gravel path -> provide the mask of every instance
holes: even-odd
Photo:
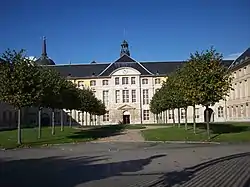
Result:
[[[102,138],[94,142],[144,142],[144,139],[141,134],[141,130],[152,129],[162,128],[166,128],[168,126],[144,126],[147,128],[143,129],[128,129],[126,130],[122,133],[121,134],[108,137]]]

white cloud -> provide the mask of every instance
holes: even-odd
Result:
[[[228,56],[224,57],[224,60],[234,60],[239,57],[242,53],[234,53],[230,54]]]

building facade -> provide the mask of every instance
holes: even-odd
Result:
[[[92,89],[98,99],[102,100],[106,106],[108,113],[103,116],[92,116],[87,113],[79,111],[71,111],[63,110],[64,123],[69,123],[69,120],[72,119],[73,124],[84,125],[104,125],[124,123],[130,124],[172,123],[174,119],[178,121],[177,108],[173,114],[170,110],[156,116],[150,112],[149,103],[154,94],[161,86],[171,72],[175,71],[182,66],[185,62],[180,61],[170,62],[140,62],[134,59],[130,55],[129,46],[127,42],[123,41],[121,45],[120,57],[113,62],[107,63],[92,62],[88,64],[66,65],[56,65],[52,60],[48,58],[46,50],[46,41],[44,38],[42,56],[35,62],[41,65],[45,65],[55,69],[63,76],[80,88],[88,88]],[[250,47],[241,56],[235,60],[223,60],[224,65],[230,68],[234,77],[233,82],[233,90],[231,90],[229,96],[224,100],[217,103],[211,107],[212,111],[211,121],[215,122],[236,121],[250,121],[250,110],[249,106],[250,96]],[[0,109],[0,121],[2,126],[14,126],[18,115],[15,110],[7,104],[2,103]],[[23,123],[30,124],[36,124],[37,120],[37,108],[25,108],[22,112],[22,117]],[[196,106],[195,109],[196,122],[204,122],[204,114],[205,108],[201,106]],[[48,124],[51,122],[51,111],[45,108],[42,113],[42,122]],[[193,122],[193,107],[188,107],[188,122]],[[60,115],[61,111],[56,111],[55,119],[57,124],[60,124]],[[181,122],[185,121],[185,114],[184,109],[181,109]]]

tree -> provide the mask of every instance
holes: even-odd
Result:
[[[44,107],[51,108],[52,110],[52,135],[56,134],[55,133],[55,112],[54,112],[56,108],[61,108],[62,106],[61,97],[61,93],[64,88],[66,83],[64,79],[61,78],[59,73],[52,69],[48,68],[44,68],[43,75],[46,81],[47,85],[44,89],[44,92],[45,94],[41,101]]]
[[[184,94],[184,98],[185,102],[187,105],[185,106],[193,106],[193,130],[195,134],[196,132],[196,116],[195,105],[199,104],[200,98],[200,93],[197,89],[197,88],[199,85],[199,77],[201,76],[200,71],[200,67],[199,69],[200,64],[194,59],[192,54],[191,53],[191,57],[187,62],[182,68],[181,71],[182,89],[181,89]],[[187,129],[187,123],[185,126],[186,126]]]
[[[4,102],[8,103],[13,106],[18,110],[18,144],[21,144],[21,108],[26,107],[32,106],[35,102],[40,97],[39,90],[40,90],[39,83],[39,74],[38,67],[32,63],[32,61],[25,57],[23,49],[18,52],[14,50],[10,50],[8,49],[2,56],[3,61],[0,66],[0,77],[1,75],[0,84],[0,99]]]
[[[196,67],[196,75],[197,79],[196,86],[196,90],[198,98],[198,103],[206,107],[206,118],[207,130],[208,138],[210,138],[209,120],[209,113],[208,108],[223,99],[227,96],[231,88],[231,84],[232,78],[231,78],[229,70],[222,64],[222,60],[223,56],[219,53],[212,47],[204,52],[197,52],[191,55],[191,60]]]

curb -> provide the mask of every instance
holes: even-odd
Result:
[[[159,143],[174,144],[216,144],[218,145],[222,143],[218,142],[208,142],[192,141],[111,141],[105,140],[107,141],[91,141],[91,143]]]

